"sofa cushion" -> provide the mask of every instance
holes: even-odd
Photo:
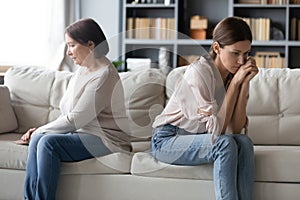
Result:
[[[9,89],[5,86],[0,86],[0,133],[3,133],[15,130],[18,126],[17,120],[13,109],[11,103],[10,94]]]
[[[19,128],[18,126],[17,132],[25,132],[32,127],[38,127],[57,118],[60,113],[59,108],[59,102],[66,88],[72,73],[49,70],[42,68],[26,66],[20,66],[16,67],[12,67],[5,73],[5,84],[11,92],[11,100],[18,122]]]
[[[247,108],[247,112],[249,117],[249,135],[255,144],[286,145],[300,145],[299,123],[300,121],[300,104],[298,103],[299,99],[300,87],[300,69],[294,69],[284,68],[282,69],[260,69],[258,75],[254,77],[250,84],[250,94]]]
[[[275,182],[295,182],[300,183],[300,173],[294,173],[299,171],[300,161],[299,157],[300,153],[300,146],[272,146],[257,145],[255,148],[255,165],[256,181]]]
[[[144,152],[139,152],[134,154],[131,165],[131,173],[135,175],[145,176],[150,177],[159,177],[172,178],[193,179],[208,180],[212,180],[213,174],[212,165],[208,164],[196,166],[173,165],[172,165],[156,160],[150,153]]]
[[[17,132],[23,133],[32,127],[38,127],[58,117],[60,113],[59,108],[59,102],[65,91],[72,74],[73,73],[50,70],[43,68],[24,66],[13,67],[8,70],[5,76],[5,83],[12,92],[12,103],[15,110],[19,125]],[[127,111],[130,120],[131,134],[133,137],[133,142],[142,142],[133,146],[140,150],[149,149],[149,141],[152,134],[152,124],[154,119],[163,109],[165,102],[165,75],[158,69],[149,69],[137,72],[124,72],[120,73],[120,77],[123,84]]]
[[[85,160],[78,162],[63,162],[61,168],[61,174],[91,174],[128,173],[130,172],[131,156],[127,154],[123,153],[114,153],[108,155]],[[11,133],[7,134],[0,134],[0,168],[9,169],[13,169],[24,170],[26,167],[26,165],[28,146],[24,145],[17,145],[14,141],[20,138],[23,134],[15,133]]]
[[[23,145],[18,145],[13,141],[20,139],[21,135],[23,134],[14,133],[10,133],[8,134],[4,134],[0,135],[0,168],[9,169],[25,169],[27,156],[27,146]]]
[[[165,103],[165,76],[159,69],[155,69],[151,68],[153,69],[149,69],[137,72],[127,72],[119,73],[124,87],[126,106],[130,123],[131,131],[131,135],[134,137],[133,142],[140,141],[149,141],[152,135],[152,124],[156,116],[161,113],[164,107]],[[143,143],[147,149],[149,149],[149,143],[145,142],[147,143]],[[139,149],[143,149],[141,146]]]
[[[213,175],[212,174],[212,165],[208,164],[196,166],[171,165],[157,160],[149,153],[145,152],[139,152],[134,154],[132,161],[131,168],[131,173],[135,175],[145,176],[150,177],[157,177],[174,178],[191,179],[212,180]]]
[[[300,69],[278,68],[273,69],[267,68],[260,68],[258,75],[254,77],[250,84],[249,98],[247,106],[247,114],[249,118],[249,122],[248,133],[254,144],[285,145],[300,145],[299,123],[300,121],[300,103],[296,103],[299,101],[300,87],[296,87],[300,84]],[[168,100],[173,93],[176,82],[185,71],[187,67],[180,67],[171,71],[166,81],[166,91]]]
[[[117,153],[113,153],[108,155],[94,158],[85,160],[78,162],[63,162],[62,165],[61,170],[61,174],[121,174],[125,173],[126,174],[130,173],[131,159],[133,158],[129,155],[124,153],[118,152]]]
[[[300,153],[300,146],[254,146],[255,154],[255,171],[256,181],[267,182],[300,182],[300,173],[294,173],[298,170],[300,163],[299,155]],[[172,165],[161,162],[153,158],[150,153],[142,152],[134,154],[131,166],[131,173],[135,175],[150,177],[160,177],[177,178],[188,179],[211,180],[213,179],[213,165],[209,164],[194,166]]]

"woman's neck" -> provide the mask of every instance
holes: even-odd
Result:
[[[88,72],[93,72],[99,70],[99,69],[107,66],[111,64],[111,63],[104,55],[104,57],[93,59],[90,60],[87,65],[85,65],[87,69]]]
[[[227,82],[228,74],[229,76],[229,71],[225,68],[220,60],[216,58],[214,62],[216,66],[219,71],[223,81],[223,83],[226,83]]]

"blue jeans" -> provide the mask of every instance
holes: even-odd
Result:
[[[60,173],[60,166],[61,162],[75,162],[91,158],[95,156],[104,156],[112,152],[105,146],[100,138],[94,135],[88,134],[76,134],[70,133],[68,134],[41,134],[33,135],[29,144],[24,191],[25,199],[32,200],[54,200],[55,198],[58,181]],[[93,152],[89,151],[90,148]]]
[[[212,144],[212,135],[207,133],[199,134],[193,134],[174,126],[168,124],[154,129],[151,145],[152,151],[152,155],[158,160],[167,163],[177,165],[199,165],[207,163],[214,163],[214,181],[216,200],[253,200],[254,173],[254,158],[253,143],[246,135],[238,134],[227,134],[219,136]]]

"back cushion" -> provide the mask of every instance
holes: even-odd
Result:
[[[164,107],[165,101],[165,77],[161,71],[157,69],[148,69],[143,71],[135,72],[127,72],[119,73],[124,87],[127,112],[129,118],[132,136],[138,141],[145,140],[149,140],[152,135],[152,124],[156,116],[161,113]]]
[[[255,144],[290,145],[300,145],[300,139],[299,129],[300,119],[300,104],[298,103],[300,98],[300,69],[293,69],[285,68],[283,69],[260,69],[259,73],[251,82],[250,95],[247,110],[249,118],[249,135]]]
[[[38,127],[57,118],[60,114],[59,107],[59,103],[62,96],[66,89],[67,85],[72,73],[68,72],[63,72],[51,70],[47,70],[43,68],[24,66],[12,67],[6,72],[4,82],[11,92],[11,99],[18,122],[19,127],[16,131],[22,133],[27,131],[30,127]]]
[[[291,69],[287,68],[281,69],[268,69],[260,68],[259,72],[250,83],[249,99],[247,106],[247,113],[249,120],[248,134],[255,144],[265,144],[276,145],[280,144],[285,145],[289,144],[292,145],[300,145],[300,139],[299,129],[300,119],[300,104],[298,103],[300,98],[300,69]],[[167,99],[169,99],[174,90],[174,86],[179,77],[185,72],[186,67],[180,67],[171,71],[166,81],[166,89]]]
[[[6,86],[0,85],[0,133],[3,133],[13,131],[16,129],[17,129],[18,125],[17,121],[13,108],[11,104],[10,94],[9,90]]]
[[[72,73],[68,72],[55,71],[42,68],[28,67],[14,67],[7,71],[5,78],[5,83],[11,92],[12,103],[15,110],[19,125],[17,132],[24,132],[33,127],[38,127],[57,118],[60,114],[59,107],[60,100],[65,92]],[[165,77],[161,71],[157,69],[149,69],[137,72],[124,72],[119,74],[124,87],[126,106],[131,128],[131,134],[133,137],[133,142],[138,142],[137,147],[141,149],[149,149],[149,142],[152,135],[152,124],[156,116],[162,112],[165,102]]]

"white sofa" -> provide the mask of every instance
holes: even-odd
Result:
[[[158,69],[152,69],[139,72],[126,72],[120,74],[124,85],[128,111],[131,123],[134,151],[131,156],[119,153],[74,163],[63,163],[57,194],[57,200],[155,200],[165,199],[180,200],[184,199],[191,200],[214,200],[212,164],[197,166],[177,166],[165,164],[154,160],[149,151],[149,142],[152,132],[151,125],[155,116],[160,113],[173,90],[175,82],[184,72],[187,67],[175,68],[166,78]],[[255,165],[256,169],[255,188],[255,200],[287,200],[300,199],[300,175],[299,171],[300,161],[300,106],[299,101],[300,95],[300,69],[261,69],[259,73],[251,83],[250,92],[250,97],[247,109],[249,117],[249,134],[255,145]],[[71,73],[46,70],[41,68],[23,66],[11,68],[5,75],[4,86],[0,86],[0,199],[9,200],[16,200],[23,199],[23,189],[27,152],[27,146],[16,145],[13,141],[19,138],[24,131],[31,127],[36,127],[54,119],[59,115],[58,104],[67,86]]]

